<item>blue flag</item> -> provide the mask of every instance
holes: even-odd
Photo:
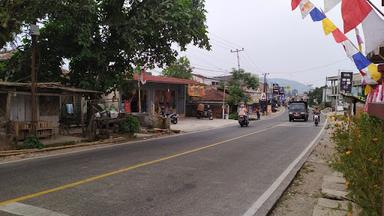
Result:
[[[313,21],[316,22],[321,21],[326,18],[326,17],[323,12],[322,12],[317,8],[315,7],[310,13],[310,15]]]
[[[357,53],[352,56],[352,57],[356,66],[359,70],[361,70],[369,66],[372,63],[360,52]]]

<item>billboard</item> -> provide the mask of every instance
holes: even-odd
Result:
[[[345,93],[350,93],[352,92],[352,88],[353,74],[352,72],[341,72],[340,83],[340,90]]]

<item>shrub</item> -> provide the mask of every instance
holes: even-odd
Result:
[[[239,120],[238,119],[238,114],[236,113],[230,113],[229,115],[229,119]]]
[[[350,198],[362,208],[361,216],[379,216],[381,207],[381,187],[384,180],[382,174],[383,171],[382,152],[384,148],[384,121],[371,117],[365,114],[350,120],[345,120],[341,122],[336,122],[335,129],[333,133],[332,138],[336,145],[336,154],[332,164],[335,169],[343,173],[348,183],[349,194]]]
[[[34,136],[31,136],[27,137],[24,141],[22,145],[22,148],[28,149],[32,149],[35,148],[40,149],[44,148],[44,145],[40,142],[38,138]]]
[[[137,133],[140,131],[140,123],[137,117],[132,116],[128,116],[125,121],[121,122],[119,125],[119,131],[123,133],[128,133],[132,134]]]

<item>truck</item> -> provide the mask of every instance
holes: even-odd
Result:
[[[289,121],[291,122],[297,119],[301,119],[305,121],[308,121],[309,115],[307,102],[306,102],[303,100],[299,101],[293,101],[289,102],[288,108],[289,112]]]

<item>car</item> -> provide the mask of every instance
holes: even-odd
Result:
[[[297,119],[301,119],[305,121],[308,121],[308,116],[309,116],[307,103],[303,101],[294,101],[296,102],[291,102],[289,105],[289,120],[290,122],[295,120]]]

